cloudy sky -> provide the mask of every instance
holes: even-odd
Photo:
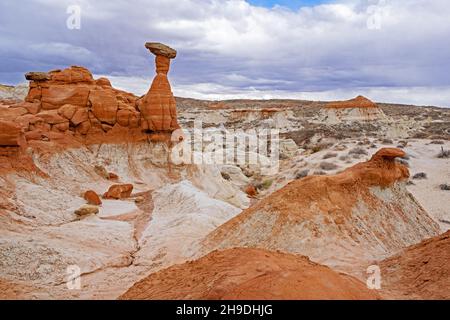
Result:
[[[140,94],[146,93],[154,74],[153,56],[143,47],[146,41],[164,42],[179,51],[169,74],[174,93],[179,96],[213,99],[232,98],[297,98],[330,100],[351,98],[361,93],[377,101],[450,106],[450,4],[448,0],[240,0],[54,0],[1,0],[0,5],[0,83],[13,84],[24,81],[23,74],[28,71],[45,71],[75,65],[87,66],[96,76],[105,75],[110,78],[115,86]],[[81,10],[80,28],[72,28],[76,23],[72,16],[74,5]]]

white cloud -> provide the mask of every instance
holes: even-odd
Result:
[[[11,67],[12,39],[18,43],[30,43],[35,46],[40,43],[67,43],[73,47],[64,59],[52,64],[48,62],[48,68],[63,67],[74,60],[83,62],[96,73],[123,77],[121,81],[131,83],[125,78],[152,77],[153,70],[152,58],[143,47],[144,42],[151,40],[164,42],[177,49],[179,53],[173,65],[170,75],[175,90],[187,96],[271,95],[278,94],[295,95],[299,92],[331,93],[368,91],[386,95],[386,99],[416,101],[428,99],[429,103],[450,104],[444,100],[450,83],[448,72],[450,68],[450,7],[447,0],[337,0],[333,3],[301,8],[294,11],[279,7],[269,8],[255,7],[242,0],[135,0],[131,5],[128,1],[84,0],[34,0],[25,6],[12,0],[7,8],[0,3],[0,32],[5,35],[7,47],[0,49],[0,67]],[[65,55],[64,48],[42,47],[18,54],[13,63],[21,59],[30,65],[32,61],[50,61],[56,50]],[[66,7],[78,3],[82,8],[82,29],[75,31],[65,29]],[[13,9],[22,14],[22,19],[11,19],[20,15],[7,11]],[[23,10],[28,11],[29,19],[23,18]],[[422,94],[423,98],[415,98],[415,94]],[[406,96],[403,88],[410,88]]]

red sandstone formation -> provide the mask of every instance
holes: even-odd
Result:
[[[406,155],[402,150],[386,148],[376,153],[370,161],[358,164],[334,176],[311,176],[294,181],[255,204],[208,235],[203,243],[205,253],[217,249],[244,246],[274,249],[306,255],[315,261],[345,270],[392,253],[439,233],[439,227],[408,192],[402,182],[408,180],[409,172],[405,166],[395,161],[395,157]]]
[[[102,203],[101,199],[100,198],[96,192],[91,190],[89,190],[84,193],[84,198],[87,202],[88,204],[93,205],[101,205]]]
[[[365,97],[361,96],[359,96],[355,98],[350,100],[344,101],[339,101],[331,102],[326,105],[327,108],[338,108],[336,109],[343,108],[378,108],[378,106],[370,100]]]
[[[120,199],[129,198],[131,195],[133,189],[133,185],[131,184],[118,184],[116,185],[112,185],[109,189],[103,196],[104,199]]]
[[[365,284],[350,276],[338,273],[327,267],[311,262],[307,257],[258,249],[235,248],[223,251],[215,251],[197,260],[174,266],[150,275],[134,285],[123,295],[120,299],[206,299],[273,300],[342,299],[360,300],[365,299],[379,299],[377,293],[368,289]]]
[[[431,299],[446,300],[450,299],[450,230],[443,234],[407,248],[398,254],[383,261],[380,264],[382,279],[382,289],[386,298],[397,299]]]
[[[57,70],[46,73],[40,72],[34,72],[26,74],[26,78],[30,81],[30,89],[25,101],[14,105],[8,108],[11,119],[16,113],[15,120],[21,124],[27,140],[39,140],[44,136],[48,137],[47,132],[65,133],[69,132],[73,135],[82,137],[88,134],[102,134],[108,132],[115,125],[130,128],[139,128],[140,113],[136,108],[136,97],[132,94],[112,88],[108,80],[104,78],[94,80],[89,70],[82,67],[73,66],[64,70]]]
[[[153,81],[148,93],[140,100],[138,105],[142,115],[141,126],[144,130],[157,131],[173,131],[180,128],[177,121],[176,108],[176,102],[171,90],[171,87],[167,77],[170,66],[170,59],[176,58],[176,51],[169,47],[159,43],[146,43],[146,47],[154,54],[156,55],[155,61],[157,74]]]
[[[23,102],[11,101],[6,104],[4,100],[0,105],[0,121],[7,121],[0,129],[0,145],[17,146],[19,137],[23,134],[26,141],[62,141],[75,138],[83,142],[90,140],[97,141],[107,133],[111,136],[115,135],[123,137],[124,133],[128,139],[138,135],[140,130],[159,131],[163,134],[179,128],[176,113],[176,104],[167,78],[167,74],[169,70],[170,60],[176,56],[176,51],[164,45],[155,43],[147,43],[146,47],[156,55],[156,68],[157,74],[148,93],[140,100],[132,94],[113,88],[108,79],[102,78],[95,80],[86,68],[75,66],[62,70],[56,70],[48,72],[31,72],[26,74],[26,79],[30,81],[30,88],[27,96]]]

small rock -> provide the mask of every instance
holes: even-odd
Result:
[[[302,171],[301,171],[296,174],[295,179],[300,179],[305,177],[308,176],[309,172],[309,170],[307,169]]]
[[[108,199],[118,199],[129,198],[131,195],[133,189],[133,185],[131,184],[115,184],[117,185],[112,185],[109,189],[103,196],[103,198]]]
[[[427,177],[426,173],[422,172],[418,173],[413,176],[413,179],[427,179]]]
[[[94,170],[97,174],[105,179],[109,179],[109,175],[108,171],[104,167],[100,165],[96,165],[94,168]]]
[[[251,197],[255,197],[257,193],[256,187],[251,184],[250,184],[244,189],[246,190],[244,190],[247,195]]]
[[[76,215],[81,217],[93,214],[97,214],[99,212],[99,208],[97,206],[93,205],[85,205],[81,207],[74,212]]]
[[[115,181],[119,179],[118,175],[114,173],[110,172],[108,174],[108,178],[109,180],[113,180]]]
[[[102,202],[100,198],[96,192],[92,190],[89,190],[84,193],[84,199],[91,205],[97,205],[97,206],[102,204]]]

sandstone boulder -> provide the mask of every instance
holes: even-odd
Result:
[[[96,192],[92,190],[89,190],[84,193],[84,198],[87,202],[89,204],[98,206],[102,204],[102,202],[100,198]]]
[[[97,206],[93,205],[84,205],[78,209],[74,212],[77,216],[81,217],[93,214],[97,214],[99,212],[99,208]]]
[[[25,76],[26,80],[35,81],[45,81],[50,80],[51,77],[50,76],[47,72],[29,72],[25,74]]]
[[[162,56],[166,57],[170,59],[174,59],[175,58],[177,54],[176,50],[173,49],[166,45],[160,43],[154,42],[146,42],[145,47],[151,51],[151,52],[157,56]]]
[[[255,197],[257,195],[257,191],[255,187],[251,184],[247,185],[245,189],[245,193],[250,197]]]
[[[131,184],[115,184],[117,185],[112,185],[109,189],[103,196],[103,198],[108,199],[120,199],[129,198],[131,195],[133,189],[133,185]]]

